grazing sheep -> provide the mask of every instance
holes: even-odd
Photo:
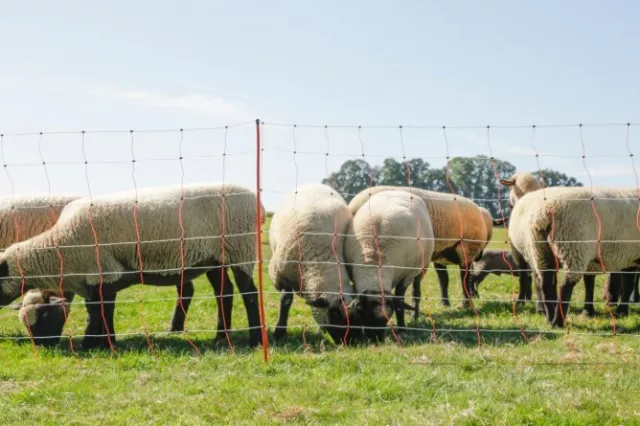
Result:
[[[57,220],[61,210],[70,202],[80,197],[69,195],[52,195],[34,194],[32,195],[20,195],[0,198],[0,248],[5,248],[16,242],[28,239],[45,231],[52,227]],[[31,315],[48,318],[63,317],[68,314],[69,304],[63,306],[59,301],[66,298],[70,304],[75,294],[66,292],[63,298],[58,298],[49,294],[41,294],[33,290],[28,299],[24,299],[29,303],[36,299],[47,300],[51,297],[54,302],[51,306],[53,312],[47,312],[47,306],[39,303]],[[46,346],[55,345],[59,340],[51,334],[56,328],[49,329],[50,325],[47,322],[31,328],[34,343]],[[19,311],[23,304],[17,304],[13,308]]]
[[[250,345],[257,346],[261,338],[256,289],[252,276],[256,257],[255,231],[256,223],[256,196],[250,190],[234,184],[204,183],[127,191],[73,201],[64,208],[57,223],[50,229],[27,240],[11,245],[0,257],[0,306],[6,305],[20,295],[20,269],[24,273],[29,287],[45,290],[58,288],[59,261],[55,244],[59,241],[59,249],[65,262],[64,290],[81,295],[85,300],[88,320],[82,344],[84,348],[108,347],[115,338],[113,323],[114,304],[117,292],[142,281],[156,286],[181,285],[205,273],[214,282],[223,272],[213,272],[224,264],[233,270],[236,283],[245,303],[250,329]],[[138,250],[144,264],[144,273],[139,272]],[[223,336],[219,322],[217,339]],[[135,207],[138,227],[133,221]],[[99,255],[99,267],[95,261]]]
[[[351,221],[352,215],[341,195],[334,188],[321,184],[307,184],[301,186],[286,196],[280,207],[274,212],[270,228],[269,239],[272,255],[269,265],[269,275],[275,288],[281,292],[280,312],[274,335],[275,340],[286,338],[288,315],[293,299],[293,292],[298,292],[307,304],[311,306],[312,315],[320,328],[327,331],[335,342],[347,343],[359,330],[346,329],[347,324],[346,305],[351,301],[353,292],[344,260],[344,236]]]
[[[534,268],[545,300],[544,306],[548,321],[555,326],[563,326],[573,288],[578,281],[601,271],[600,258],[608,270],[624,272],[635,271],[640,264],[640,247],[619,242],[619,240],[636,241],[640,238],[640,230],[636,228],[637,202],[637,188],[599,188],[591,190],[583,187],[553,187],[542,191],[532,191],[518,199],[511,214],[509,232],[514,260],[518,265],[527,264]],[[623,293],[616,312],[619,316],[628,314],[628,302],[633,286],[633,274],[623,274]],[[556,286],[556,258],[565,272],[559,300]],[[592,202],[597,210],[599,221],[594,214]]]
[[[499,180],[502,185],[511,189],[509,199],[512,208],[518,200],[528,193],[542,189],[542,186],[532,173],[528,172],[517,172],[509,178]],[[583,277],[585,286],[584,313],[590,316],[595,316],[596,312],[594,306],[595,274],[588,274]],[[529,265],[523,263],[518,266],[519,272],[520,294],[518,298],[521,300],[531,300],[531,280],[529,270]],[[545,308],[542,303],[543,297],[540,288],[536,287],[537,300],[536,304],[538,312],[543,313]]]
[[[404,327],[404,308],[414,310],[413,306],[406,304],[403,299],[407,287],[421,278],[428,265],[434,250],[434,234],[428,209],[419,195],[401,190],[389,190],[375,194],[358,209],[349,226],[344,248],[344,255],[358,297],[349,305],[349,315],[357,319],[365,328],[365,337],[381,338],[390,315],[395,311],[397,319],[398,327]],[[389,296],[395,287],[395,297]],[[365,327],[379,327],[377,331]]]
[[[441,303],[445,306],[450,306],[448,291],[448,276],[445,265],[450,264],[459,265],[462,285],[463,306],[469,306],[471,294],[467,286],[469,271],[472,261],[485,246],[487,239],[487,229],[482,211],[479,206],[469,199],[462,196],[409,187],[390,186],[380,185],[362,191],[351,200],[349,207],[354,214],[372,195],[383,191],[396,190],[401,190],[413,193],[421,197],[425,204],[432,222],[435,241],[433,253],[431,260],[436,268],[440,283],[442,298]],[[414,294],[414,306],[416,310],[415,314],[417,317],[420,299]],[[413,290],[420,285],[420,278],[416,277]]]
[[[514,264],[513,262],[513,258],[510,252],[505,252],[499,249],[485,249],[479,259],[474,260],[473,265],[473,269],[471,273],[470,285],[477,289],[481,282],[490,274],[494,274],[499,276],[505,273],[509,273]]]
[[[485,223],[487,230],[487,235],[485,247],[488,245],[492,238],[493,232],[493,228],[495,221],[488,210],[484,207],[480,207]],[[439,263],[434,263],[434,267],[436,271],[441,288],[445,285],[443,280],[448,280],[448,275],[447,266]],[[472,297],[478,297],[479,295],[477,284],[475,280],[471,280],[469,283],[469,290]],[[413,287],[413,298],[419,300],[421,297],[420,285],[419,285]],[[476,255],[475,260],[479,259],[483,256],[484,248]]]

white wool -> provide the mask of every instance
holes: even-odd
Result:
[[[602,240],[600,247],[603,261],[607,271],[617,271],[636,265],[640,259],[640,248],[639,244],[622,242],[619,240],[636,241],[640,240],[640,231],[637,226],[638,200],[638,190],[634,188],[593,188],[594,203],[599,219],[597,219],[591,204],[592,189],[580,187],[553,187],[528,193],[517,201],[510,217],[509,236],[512,245],[535,270],[542,269],[548,256],[549,247],[554,250],[568,278],[580,279],[585,271],[603,272],[598,256],[598,237]],[[600,222],[602,230],[599,236]]]
[[[273,215],[269,233],[269,239],[272,255],[269,265],[269,275],[275,287],[279,290],[287,289],[297,292],[302,290],[302,297],[309,302],[319,297],[326,298],[332,307],[343,301],[348,304],[350,294],[353,293],[344,261],[344,238],[352,216],[343,197],[335,190],[323,184],[305,184],[288,194]],[[327,324],[325,316],[328,310],[312,307],[313,316],[319,324]],[[298,267],[298,260],[304,262],[300,266],[302,274]]]
[[[455,252],[462,263],[466,259],[469,264],[486,245],[487,237],[487,227],[480,207],[470,199],[449,193],[443,193],[410,187],[390,186],[380,185],[362,191],[353,198],[349,204],[350,209],[354,215],[367,200],[369,196],[383,191],[400,190],[413,193],[422,198],[428,211],[433,227],[435,242],[431,260],[436,263],[451,264],[449,260],[443,257],[443,252],[455,246]],[[459,244],[461,237],[464,238],[464,242]]]
[[[389,294],[394,287],[402,282],[408,285],[428,266],[434,249],[434,235],[431,218],[423,200],[407,191],[399,190],[388,190],[374,195],[358,209],[350,225],[345,243],[345,260],[350,264],[351,276],[357,293],[362,293],[367,290]],[[383,267],[379,268],[380,263]]]
[[[18,316],[20,320],[24,325],[28,327],[32,326],[36,323],[37,319],[37,310],[39,306],[45,304],[45,300],[40,290],[33,289],[26,292],[23,298],[22,305],[18,312]]]
[[[57,220],[62,209],[70,202],[79,198],[78,196],[64,195],[20,195],[0,198],[0,248],[4,249],[15,242],[23,241],[39,234],[51,228]]]
[[[94,236],[94,228],[100,244],[99,253],[103,282],[108,284],[119,281],[125,272],[138,272],[137,235],[134,217],[135,207],[141,243],[140,249],[145,272],[161,275],[180,275],[182,266],[180,213],[184,229],[184,267],[188,268],[213,259],[222,260],[223,245],[221,237],[224,233],[224,260],[227,265],[235,265],[248,274],[252,274],[256,257],[256,196],[250,189],[228,183],[201,183],[121,192],[89,198],[81,198],[70,203],[62,210],[59,220],[51,229],[25,241],[11,245],[0,258],[8,264],[10,280],[3,281],[2,291],[7,295],[19,295],[20,272],[16,265],[18,259],[30,286],[42,289],[59,289],[60,261],[55,246],[58,241],[64,261],[64,290],[86,297],[88,286],[98,285],[100,280]],[[222,211],[224,205],[224,230]],[[181,210],[182,191],[184,199]]]

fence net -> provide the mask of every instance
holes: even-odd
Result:
[[[37,353],[41,342],[57,342],[77,354],[83,347],[100,346],[116,353],[120,344],[145,345],[154,353],[162,346],[189,348],[196,353],[212,344],[230,349],[262,345],[264,358],[282,346],[313,352],[333,343],[347,346],[386,340],[402,346],[452,340],[468,344],[523,344],[560,335],[611,338],[618,350],[619,338],[635,338],[640,325],[637,317],[640,220],[640,186],[633,155],[633,123],[508,126],[335,126],[257,122],[198,129],[91,131],[0,135],[0,151],[4,172],[0,236],[2,247],[3,300],[22,310],[1,310],[0,339],[31,344]],[[26,291],[34,287],[52,292],[52,299],[36,299],[33,310],[27,309]],[[26,204],[15,196],[41,194],[40,203]],[[163,199],[148,189],[170,187],[174,191]],[[51,332],[60,321],[54,314],[60,307],[64,332]],[[246,204],[238,187],[250,190],[253,198]],[[205,185],[214,180],[222,185],[213,192]]]

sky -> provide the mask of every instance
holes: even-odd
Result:
[[[4,1],[0,6],[0,118],[1,148],[0,196],[16,193],[72,193],[91,196],[120,190],[222,179],[256,189],[256,118],[262,120],[261,180],[266,209],[276,209],[283,195],[303,183],[320,181],[347,159],[363,158],[375,166],[386,157],[422,157],[434,167],[444,166],[447,156],[494,155],[524,171],[550,167],[576,177],[586,185],[637,186],[635,157],[640,151],[640,59],[636,45],[640,37],[640,3],[632,1],[424,1],[213,1],[80,1]]]

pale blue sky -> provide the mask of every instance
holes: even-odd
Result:
[[[3,2],[0,7],[1,66],[0,73],[0,132],[7,134],[18,132],[196,128],[249,122],[259,117],[268,122],[343,125],[512,125],[632,122],[630,149],[640,154],[640,62],[637,45],[640,40],[640,3],[633,1],[337,1],[238,1],[117,1]],[[317,154],[298,154],[294,164],[292,127],[267,127],[264,131],[264,202],[268,209],[275,209],[282,193],[291,190],[298,183],[317,181],[362,150],[355,128],[328,129],[330,156],[326,163],[324,129],[296,129],[296,149]],[[0,196],[15,192],[45,192],[49,189],[40,154],[45,158],[52,191],[88,194],[80,134],[35,136],[5,136],[2,144],[7,164],[12,182],[0,171]],[[225,180],[255,186],[254,127],[230,128],[223,162],[224,131],[184,131],[185,182],[222,178],[223,164]],[[90,188],[93,194],[133,188],[130,134],[122,133],[85,135]],[[583,129],[588,168],[596,185],[637,185],[626,146],[624,126]],[[134,133],[135,179],[138,187],[180,183],[179,132]],[[575,176],[588,185],[577,127],[537,129],[533,142],[541,155],[541,166],[559,169]],[[493,154],[525,170],[537,167],[531,148],[531,129],[494,129],[490,130]],[[434,166],[444,165],[445,147],[441,129],[404,129],[404,147],[407,157],[422,156]],[[385,156],[403,157],[398,129],[362,129],[361,136],[367,160],[377,164]],[[448,134],[450,155],[489,154],[485,129],[452,129]]]

